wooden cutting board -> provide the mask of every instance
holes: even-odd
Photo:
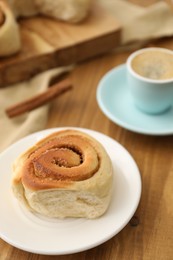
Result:
[[[106,11],[100,7],[96,6],[91,12],[87,19],[79,24],[71,24],[54,20],[53,19],[39,16],[31,18],[26,18],[19,21],[22,41],[22,49],[19,53],[8,58],[0,58],[0,88],[10,84],[26,80],[40,72],[60,66],[69,65],[95,56],[109,51],[119,45],[121,28],[118,22]]]

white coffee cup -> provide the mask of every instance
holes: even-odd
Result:
[[[139,109],[147,113],[156,114],[161,113],[165,111],[170,108],[173,103],[173,51],[167,49],[154,47],[155,48],[146,48],[136,51],[129,56],[127,60],[127,74],[128,86],[131,94],[133,98],[134,102]]]

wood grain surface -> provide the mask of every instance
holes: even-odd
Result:
[[[83,22],[76,24],[67,23],[40,16],[30,18],[26,18],[19,21],[19,25],[21,37],[22,47],[19,53],[10,57],[0,58],[0,88],[10,84],[29,79],[33,75],[51,68],[67,65],[87,59],[109,51],[114,48],[119,44],[121,27],[117,20],[103,8],[99,6],[93,6],[93,7],[89,15]]]
[[[74,126],[87,128],[99,131],[115,139],[129,151],[135,160],[140,170],[143,188],[140,203],[134,216],[122,231],[111,239],[101,245],[89,250],[79,253],[61,256],[47,256],[28,253],[13,247],[0,239],[0,260],[83,260],[172,260],[173,258],[173,135],[169,136],[151,136],[134,133],[124,129],[113,123],[103,115],[98,106],[96,100],[96,91],[98,83],[104,74],[111,69],[120,64],[124,63],[131,52],[123,52],[119,53],[113,53],[105,55],[83,62],[76,67],[71,74],[72,83],[75,89],[60,98],[53,101],[49,112],[49,119],[46,127]],[[173,37],[151,42],[148,46],[152,46],[165,47],[173,50]]]

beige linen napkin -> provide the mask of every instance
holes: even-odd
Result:
[[[115,16],[119,20],[122,25],[122,44],[128,44],[132,42],[140,41],[144,41],[156,38],[168,36],[173,35],[173,12],[168,4],[164,1],[159,1],[154,4],[148,7],[142,7],[135,5],[131,3],[126,0],[99,0],[105,8]]]
[[[72,68],[68,67],[66,68],[61,68],[50,70],[46,72],[40,74],[34,77],[30,80],[26,82],[22,82],[5,88],[0,88],[0,152],[1,152],[12,143],[25,136],[39,130],[44,129],[47,121],[48,111],[49,106],[48,104],[29,112],[12,119],[8,118],[5,112],[5,109],[15,103],[22,101],[31,97],[46,90],[49,85],[50,80],[63,72],[68,71]]]
[[[48,87],[51,77],[60,73],[67,68],[61,68],[59,69],[51,70],[36,76],[27,82],[23,82],[14,86],[10,86],[0,90],[0,151],[2,151],[11,144],[22,137],[34,132],[45,128],[46,120],[47,122],[49,104],[28,113],[12,119],[9,119],[6,115],[4,111],[5,108],[12,104],[34,95],[44,90]],[[145,41],[153,38],[173,35],[173,14],[168,5],[164,1],[160,1],[147,8],[143,8],[130,3],[125,0],[97,0],[99,1],[119,20],[122,25],[122,46],[130,46],[129,43]]]

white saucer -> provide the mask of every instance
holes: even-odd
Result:
[[[60,220],[41,218],[20,207],[18,202],[12,193],[10,184],[12,172],[11,166],[16,157],[22,152],[39,140],[52,132],[60,130],[64,128],[55,128],[35,133],[22,139],[10,147],[0,155],[0,198],[0,237],[7,242],[12,245],[23,250],[34,253],[52,255],[59,255],[79,252],[96,246],[108,240],[118,233],[129,221],[135,212],[139,202],[141,194],[141,180],[139,171],[135,162],[129,153],[118,143],[114,140],[100,133],[94,131],[81,128],[72,128],[88,133],[102,143],[107,151],[112,161],[114,173],[114,184],[113,195],[110,207],[104,215],[97,219],[92,220],[84,219],[68,219]]]
[[[144,113],[135,107],[132,98],[128,90],[126,76],[126,65],[124,64],[115,68],[110,71],[103,77],[98,86],[97,91],[97,98],[98,104],[103,113],[112,121],[117,124],[131,131],[145,134],[154,135],[168,135],[173,134],[173,106],[168,110],[161,114],[156,115],[152,115]]]

